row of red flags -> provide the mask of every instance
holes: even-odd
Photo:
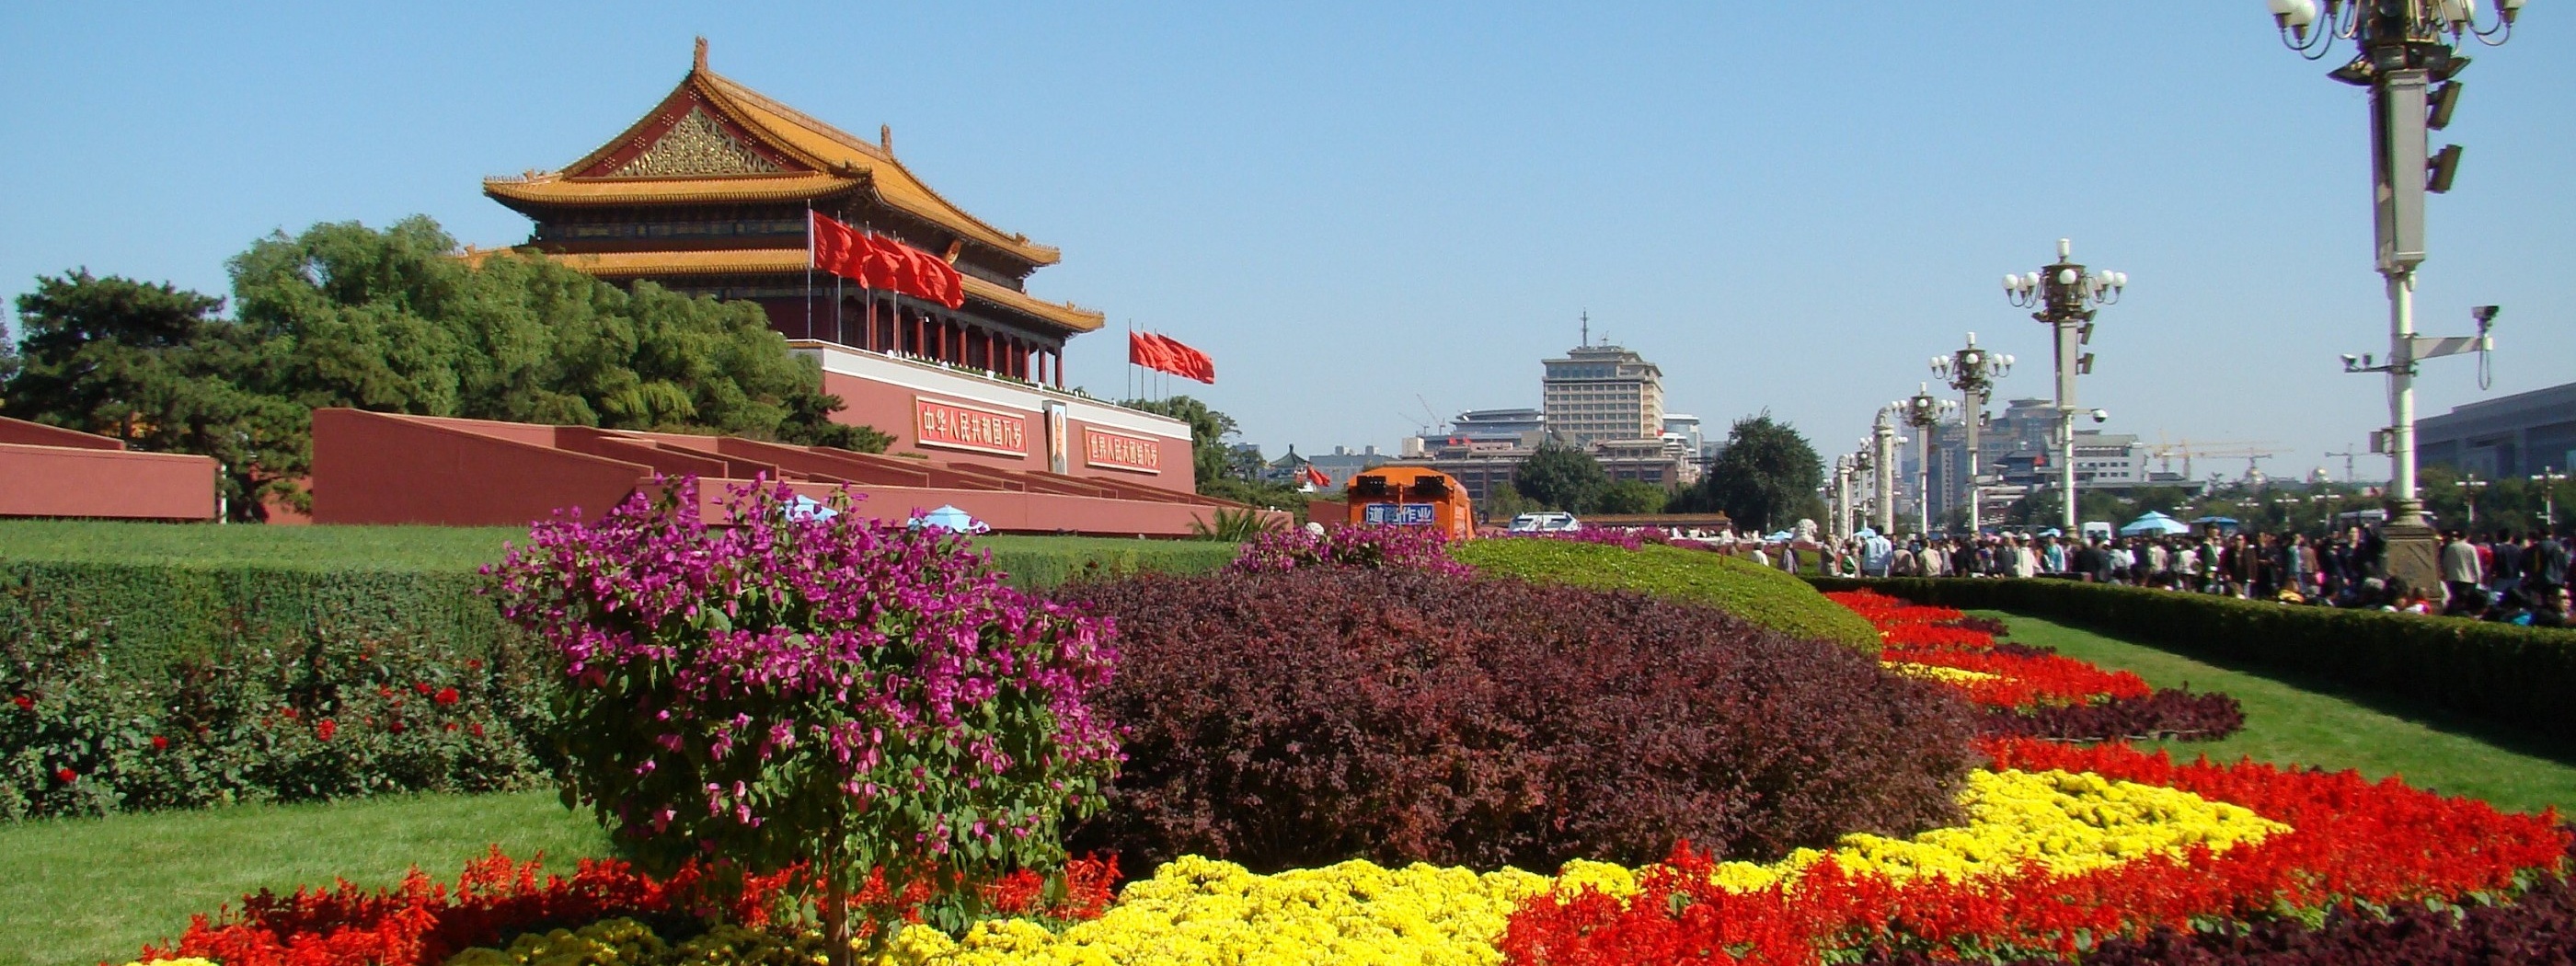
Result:
[[[812,213],[811,252],[813,267],[855,282],[868,289],[887,290],[958,309],[963,303],[962,276],[942,258],[887,237],[863,232],[820,213]]]
[[[888,290],[958,309],[963,303],[962,276],[942,258],[892,239],[856,229],[818,212],[811,215],[811,258],[814,267],[873,289]],[[1130,332],[1130,363],[1210,384],[1215,382],[1214,363],[1206,353],[1159,334]]]
[[[1130,331],[1130,363],[1209,384],[1216,382],[1213,360],[1206,353],[1159,334]]]

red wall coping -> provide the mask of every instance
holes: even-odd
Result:
[[[28,421],[0,417],[0,444],[6,444],[61,447],[94,450],[126,450],[126,443],[116,438]]]
[[[205,456],[130,452],[114,449],[0,443],[0,516],[205,521],[217,517],[216,480],[218,461]]]

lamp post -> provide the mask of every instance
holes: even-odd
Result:
[[[1928,383],[1919,385],[1918,394],[1890,404],[1907,424],[1913,427],[1918,451],[1916,490],[1919,535],[1927,537],[1933,532],[1930,523],[1929,462],[1932,439],[1939,423],[1945,415],[1955,410],[1956,403],[1930,395]]]
[[[2475,513],[2477,493],[2489,485],[2491,481],[2478,480],[2473,472],[2465,475],[2461,483],[2466,510],[2464,526],[2472,530],[2475,526]]]
[[[1993,353],[1977,346],[1975,332],[1969,332],[1964,348],[1930,359],[1934,374],[1962,393],[1965,446],[1964,491],[1967,501],[1967,528],[1972,537],[1981,531],[1980,486],[1983,464],[1979,438],[1987,397],[1995,381],[2008,375],[2014,363],[2013,355]]]
[[[2567,472],[2545,469],[2542,473],[2530,476],[2531,480],[2541,483],[2544,497],[2544,525],[2553,537],[2557,534],[2554,513],[2554,488],[2558,484],[2571,478]]]
[[[2009,275],[2002,281],[2009,301],[2016,307],[2035,308],[2032,318],[2053,328],[2054,341],[2057,427],[2064,533],[2071,535],[2081,532],[2075,485],[2074,420],[2077,411],[2076,376],[2091,373],[2093,354],[2081,350],[2089,341],[2098,307],[2118,302],[2127,281],[2126,273],[2113,271],[2092,272],[2071,261],[2071,240],[2059,239],[2057,261],[2028,276]]]
[[[2346,371],[2387,373],[2390,425],[2385,432],[2392,469],[2384,527],[2387,573],[2421,587],[2439,578],[2436,550],[2417,489],[2412,378],[2419,360],[2487,348],[2485,329],[2493,311],[2482,313],[2480,337],[2424,340],[2413,333],[2414,270],[2425,260],[2425,195],[2450,190],[2462,155],[2459,144],[2431,152],[2427,132],[2448,126],[2463,88],[2453,77],[2470,62],[2453,47],[2472,38],[2491,47],[2507,41],[2523,0],[2499,0],[2496,14],[2481,26],[2481,0],[2325,0],[2321,11],[2316,0],[2266,0],[2284,44],[2311,61],[2326,57],[2337,39],[2350,40],[2356,55],[2328,77],[2370,90],[2376,268],[2383,276],[2390,309],[2390,341],[2386,366],[2346,357]]]
[[[1895,527],[1895,432],[1892,409],[1883,408],[1876,414],[1871,435],[1872,452],[1870,462],[1875,471],[1873,491],[1876,499],[1877,530],[1883,536],[1892,535]]]

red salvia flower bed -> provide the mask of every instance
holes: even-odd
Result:
[[[768,925],[772,909],[802,870],[746,877],[742,888],[726,899],[707,868],[689,863],[667,878],[655,879],[618,860],[582,860],[573,876],[540,875],[540,858],[518,864],[495,848],[486,857],[468,862],[454,886],[437,883],[415,868],[395,888],[367,890],[340,879],[332,888],[300,888],[285,897],[265,891],[244,898],[240,909],[194,916],[186,932],[168,947],[145,947],[139,961],[200,956],[227,966],[432,966],[467,948],[505,943],[509,937],[538,928],[578,927],[607,918],[721,912],[728,921],[756,927]],[[986,897],[995,909],[1010,914],[1042,914],[1061,919],[1097,918],[1110,901],[1117,874],[1115,860],[1076,859],[1067,867],[1065,899],[1051,907],[1045,904],[1045,879],[1034,872],[1018,871],[990,888]],[[888,900],[881,879],[874,879],[852,904],[881,907]],[[907,906],[919,904],[927,890],[905,896]]]
[[[2372,783],[2355,774],[2289,771],[2258,763],[2177,765],[2161,752],[2150,756],[2118,743],[2085,748],[2018,738],[1981,742],[1999,768],[2062,769],[2175,788],[2245,806],[2294,828],[2217,854],[2197,846],[2181,857],[2154,857],[2099,871],[2060,876],[2034,865],[2014,874],[1968,883],[1925,877],[1898,885],[1881,876],[1848,874],[1827,860],[1787,885],[1736,895],[1708,883],[1712,860],[1682,847],[1668,864],[1641,875],[1644,892],[1627,903],[1592,891],[1566,901],[1538,898],[1516,912],[1498,945],[1512,962],[1554,966],[1620,963],[1818,963],[1826,950],[1921,951],[1937,954],[2072,954],[2113,937],[2137,937],[2159,926],[2188,931],[2200,917],[2258,918],[2285,910],[2417,903],[2508,891],[2524,870],[2557,870],[2570,839],[2551,812],[2537,816],[2501,814],[2482,801],[2439,797],[2390,780]]]

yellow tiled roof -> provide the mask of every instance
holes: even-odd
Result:
[[[547,257],[591,275],[608,278],[802,272],[808,268],[808,253],[803,249],[736,249],[724,250],[619,252],[554,254]],[[1068,304],[1048,302],[970,274],[961,274],[965,296],[1077,332],[1097,331],[1104,325],[1104,314]]]
[[[535,203],[576,204],[780,200],[823,196],[853,187],[865,179],[887,204],[1034,265],[1058,263],[1061,250],[994,227],[945,199],[905,167],[885,145],[873,144],[784,105],[700,65],[693,68],[673,95],[690,90],[717,112],[809,170],[790,174],[713,176],[700,178],[570,178],[558,172],[485,180],[485,192],[498,198]],[[598,149],[563,170],[577,172],[589,168],[618,147],[633,141],[670,101],[664,103]]]

